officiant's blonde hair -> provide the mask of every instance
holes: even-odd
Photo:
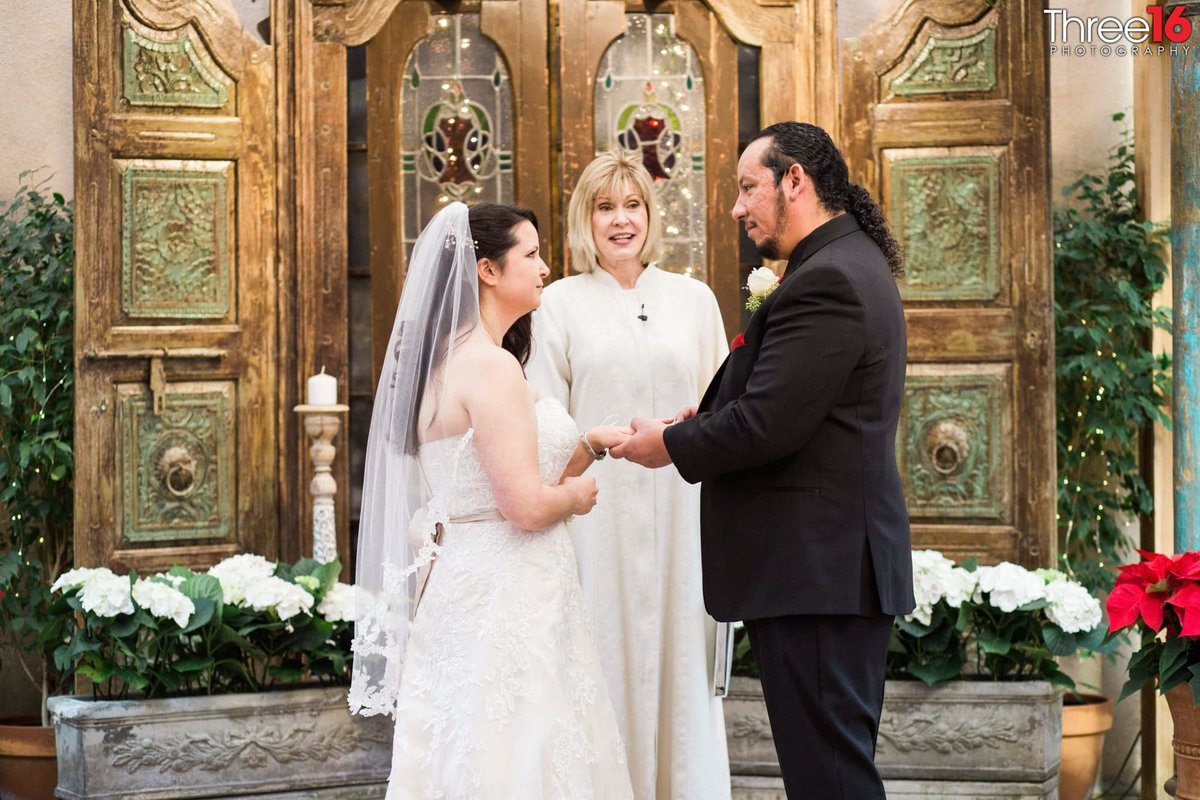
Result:
[[[614,149],[597,156],[583,171],[571,197],[568,210],[568,244],[573,272],[590,273],[598,264],[598,253],[593,236],[591,219],[597,195],[605,194],[615,200],[629,186],[640,195],[647,212],[646,237],[638,257],[643,264],[659,261],[662,254],[662,222],[658,212],[652,178],[642,163],[639,153]]]

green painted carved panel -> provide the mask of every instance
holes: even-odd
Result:
[[[234,540],[236,532],[236,492],[234,414],[236,404],[232,382],[171,385],[164,414],[154,415],[150,395],[141,384],[118,386],[119,461],[121,472],[122,538],[127,542],[160,544],[199,540]]]
[[[905,485],[909,514],[914,518],[968,518],[997,521],[1009,520],[1011,491],[1008,410],[1005,400],[1008,391],[1007,368],[995,371],[964,374],[909,374],[906,383],[906,396],[897,436],[898,462]]]
[[[125,26],[124,33],[122,96],[132,106],[151,106],[221,108],[229,102],[229,87],[232,82],[215,64],[189,26],[170,33],[155,32],[156,38],[151,38]]]
[[[995,300],[999,292],[1001,211],[999,159],[994,154],[896,158],[890,159],[889,213],[905,251],[905,277],[901,284],[901,294],[907,300]]]
[[[231,257],[229,243],[229,176],[233,166],[227,162],[206,162],[203,169],[161,169],[127,165],[123,166],[122,245],[122,309],[129,318],[221,319],[230,315]],[[185,162],[170,162],[181,167]]]
[[[988,28],[963,38],[944,38],[930,36],[909,67],[889,82],[891,94],[902,96],[916,96],[934,94],[953,94],[991,91],[997,84],[997,69],[995,55],[995,29]]]

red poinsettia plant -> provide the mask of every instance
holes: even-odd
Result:
[[[1171,556],[1138,550],[1144,560],[1120,568],[1119,575],[1107,601],[1111,633],[1128,628],[1137,628],[1141,635],[1141,646],[1131,659],[1128,670],[1129,676],[1121,694],[1121,699],[1139,690],[1154,679],[1162,695],[1187,682],[1192,690],[1193,704],[1200,705],[1200,552],[1194,551]]]

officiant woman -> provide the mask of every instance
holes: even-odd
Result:
[[[706,613],[702,601],[698,486],[685,483],[673,469],[647,470],[608,458],[590,470],[600,486],[596,509],[568,523],[606,677],[626,747],[635,797],[639,800],[729,800],[730,786],[722,706],[712,689],[714,622]],[[656,266],[662,251],[663,227],[651,177],[636,154],[614,151],[598,156],[583,172],[568,205],[568,245],[572,275],[547,285],[534,320],[534,352],[526,373],[540,395],[558,398],[567,408],[581,431],[607,421],[625,425],[633,416],[674,417],[680,409],[696,404],[728,350],[716,298],[703,282]]]

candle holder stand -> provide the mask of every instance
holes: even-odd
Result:
[[[341,415],[349,411],[348,405],[313,405],[303,404],[295,407],[294,411],[303,417],[305,431],[313,442],[309,451],[314,469],[313,477],[310,483],[310,492],[313,501],[312,518],[312,556],[318,563],[330,563],[337,558],[336,532],[334,498],[338,486],[330,470],[337,450],[331,443],[341,429]]]

